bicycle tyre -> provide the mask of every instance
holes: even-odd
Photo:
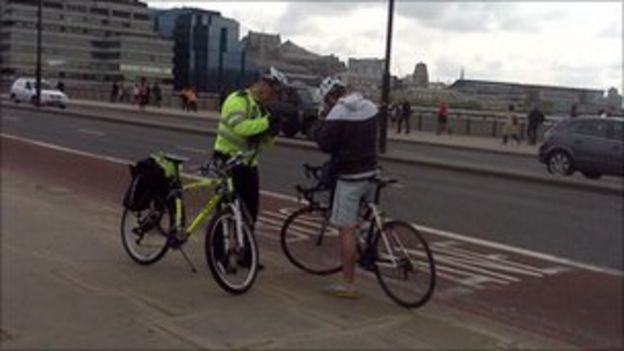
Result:
[[[156,202],[152,202],[147,210],[139,211],[132,211],[125,209],[122,215],[121,222],[121,237],[123,246],[127,254],[137,263],[143,265],[150,265],[162,259],[169,249],[169,241],[168,234],[173,225],[172,218],[167,207],[158,205]],[[150,242],[142,243],[147,238]],[[141,220],[146,220],[142,224]],[[148,218],[152,215],[152,219]],[[145,230],[142,234],[139,233]]]
[[[394,241],[392,245],[394,255],[398,256],[402,263],[400,267],[386,269],[388,264],[384,257],[384,251],[388,251],[387,246],[381,236],[377,236],[377,241],[375,249],[375,274],[384,292],[394,301],[401,306],[409,308],[417,308],[428,302],[433,294],[436,282],[435,265],[432,253],[426,241],[420,232],[411,225],[405,222],[396,220],[384,223],[383,230],[389,241]],[[398,286],[402,281],[407,282],[409,273],[424,278],[424,282],[418,281],[408,287],[407,294],[399,294]],[[398,241],[398,228],[402,233],[402,239]],[[397,277],[393,278],[392,273],[396,273]]]
[[[224,246],[223,231],[225,225],[230,230],[235,230],[236,224],[236,220],[231,206],[223,206],[211,219],[206,230],[205,251],[207,263],[212,275],[220,287],[229,293],[235,295],[241,294],[249,290],[253,284],[256,278],[258,270],[258,249],[257,242],[249,224],[248,220],[244,220],[243,226],[245,251],[241,254],[240,252],[236,253],[236,261],[231,261],[231,253],[226,254],[228,262],[225,262],[223,255],[226,255],[219,249]],[[241,282],[234,282],[234,273],[238,273],[240,270],[247,271]]]
[[[292,213],[285,221],[281,229],[280,237],[280,241],[282,249],[289,261],[298,268],[306,272],[317,275],[327,275],[339,272],[342,268],[342,264],[340,258],[340,244],[338,234],[336,230],[328,226],[327,211],[329,210],[324,206],[306,206]],[[318,230],[316,236],[312,230]],[[321,221],[320,226],[316,221]]]

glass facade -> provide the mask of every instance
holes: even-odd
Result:
[[[172,38],[174,42],[174,89],[178,90],[188,87],[196,87],[198,91],[218,93],[243,88],[257,77],[257,69],[247,57],[239,38],[239,25],[236,21],[223,17],[217,12],[195,9],[174,9],[172,10],[156,11],[153,15],[155,28],[164,38]]]

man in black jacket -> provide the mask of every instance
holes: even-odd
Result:
[[[528,124],[527,129],[528,145],[535,145],[537,137],[537,132],[540,125],[544,122],[545,118],[544,114],[540,110],[537,105],[528,113]]]
[[[314,126],[311,134],[323,152],[331,154],[331,162],[337,178],[332,207],[330,223],[339,228],[343,268],[342,280],[328,287],[325,291],[335,296],[352,298],[357,296],[354,283],[356,256],[356,243],[355,232],[358,226],[358,212],[361,199],[370,199],[374,190],[370,179],[378,173],[377,164],[376,144],[378,119],[376,118],[378,110],[374,104],[357,93],[347,93],[346,85],[334,77],[328,77],[321,83],[320,92],[325,104],[325,119],[320,121]]]

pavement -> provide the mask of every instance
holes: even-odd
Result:
[[[3,137],[2,194],[2,315],[1,337],[3,349],[233,349],[549,349],[578,349],[575,345],[447,304],[436,297],[422,309],[410,310],[398,307],[385,296],[374,280],[362,277],[360,285],[363,297],[354,301],[336,299],[322,294],[320,289],[335,278],[316,277],[297,271],[278,250],[271,250],[263,236],[260,241],[265,269],[250,292],[237,298],[222,291],[212,279],[204,262],[201,235],[193,238],[187,246],[189,255],[199,268],[199,273],[193,274],[178,253],[172,252],[156,265],[145,267],[134,264],[123,251],[119,236],[121,184],[127,184],[127,169],[123,163],[7,140]]]

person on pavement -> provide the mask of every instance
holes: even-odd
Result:
[[[535,145],[537,138],[537,132],[540,125],[544,122],[545,118],[544,114],[541,111],[537,105],[529,112],[527,117],[528,121],[527,131],[528,145]]]
[[[321,83],[320,92],[325,104],[326,117],[313,125],[310,134],[322,151],[331,155],[331,161],[337,179],[335,187],[330,223],[339,229],[341,252],[343,267],[341,280],[327,287],[325,291],[335,296],[352,298],[357,296],[355,285],[356,243],[355,232],[358,226],[358,213],[361,199],[370,199],[374,190],[374,186],[370,179],[378,174],[376,147],[376,139],[378,131],[378,108],[360,94],[347,92],[346,85],[337,78],[327,77]]]
[[[448,106],[445,102],[441,102],[438,107],[437,114],[437,129],[436,134],[439,135],[444,132],[448,133],[446,134],[451,134],[451,130],[448,127],[448,117],[449,113],[448,110]]]
[[[226,161],[240,152],[245,152],[253,150],[259,151],[261,147],[271,143],[275,137],[279,126],[276,119],[271,116],[267,109],[270,104],[278,99],[287,82],[285,75],[271,66],[264,74],[246,90],[242,90],[231,93],[225,100],[222,107],[220,121],[214,148],[214,158],[221,161]],[[249,212],[254,225],[257,219],[259,204],[259,183],[258,162],[255,158],[244,165],[240,165],[233,168],[232,172],[234,188]]]
[[[511,136],[516,141],[518,145],[520,144],[519,131],[519,125],[517,117],[514,112],[514,105],[510,104],[508,107],[508,111],[505,117],[505,122],[504,122],[502,134],[503,134],[503,144],[506,145],[509,137]]]
[[[412,111],[411,110],[411,106],[409,102],[407,101],[403,101],[401,105],[399,117],[397,123],[397,134],[400,134],[402,129],[402,125],[405,124],[405,134],[409,134],[410,130],[410,120]]]

